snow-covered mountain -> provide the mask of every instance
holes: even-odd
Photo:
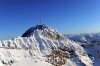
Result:
[[[82,42],[90,42],[94,40],[96,41],[100,41],[100,32],[98,33],[87,33],[75,34],[64,34],[64,36],[72,40]]]
[[[100,64],[100,33],[85,33],[81,34],[77,35],[79,34],[75,35],[76,34],[65,34],[64,36],[76,42],[84,48],[84,51],[85,49],[90,58],[92,57],[92,58],[94,62],[94,66],[99,66]]]
[[[88,56],[86,52],[81,46],[77,44],[73,41],[72,41],[67,38],[66,38],[55,29],[51,28],[48,27],[43,24],[44,25],[37,25],[34,27],[32,27],[25,32],[21,37],[17,37],[10,40],[1,40],[0,43],[0,66],[37,66],[35,65],[42,66],[53,66],[53,65],[47,62],[46,61],[46,57],[47,59],[46,55],[47,55],[52,52],[50,51],[56,49],[59,47],[62,49],[66,49],[70,54],[70,58],[67,59],[67,63],[63,66],[84,66],[82,65],[89,66],[93,66],[93,62],[92,61]]]

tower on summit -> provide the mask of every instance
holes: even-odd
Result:
[[[41,26],[42,22],[41,17],[40,19],[40,23],[39,23]]]

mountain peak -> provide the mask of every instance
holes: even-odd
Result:
[[[38,29],[39,30],[44,30],[45,28],[49,28],[44,24],[39,24],[41,25],[37,25],[34,27],[29,28],[22,36],[23,37],[29,37],[35,32],[33,31]]]

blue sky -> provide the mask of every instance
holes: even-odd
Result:
[[[48,26],[49,26],[53,27],[57,29],[62,33],[69,33],[73,34],[76,33],[93,32],[100,32],[100,0],[0,0],[0,39],[6,39],[18,36],[21,36],[23,32],[24,32],[29,28],[32,26],[34,26],[40,22],[40,17],[42,21],[42,22]]]

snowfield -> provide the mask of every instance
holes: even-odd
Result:
[[[46,61],[46,55],[50,53],[51,51],[51,50],[55,49],[59,47],[63,49],[70,50],[72,50],[68,52],[71,53],[71,57],[72,58],[67,59],[67,63],[62,66],[84,66],[82,65],[89,66],[93,66],[93,62],[92,61],[88,56],[86,52],[81,46],[77,44],[73,41],[70,40],[66,38],[55,29],[46,27],[45,25],[38,25],[36,26],[31,28],[25,32],[22,36],[23,37],[12,38],[14,39],[8,40],[1,40],[0,43],[0,66],[37,66],[35,65],[40,66],[53,66],[53,65],[47,62]],[[78,58],[77,61],[80,60],[79,63],[75,63],[77,62],[71,59],[76,59],[76,57]],[[70,52],[73,51],[72,53]]]

